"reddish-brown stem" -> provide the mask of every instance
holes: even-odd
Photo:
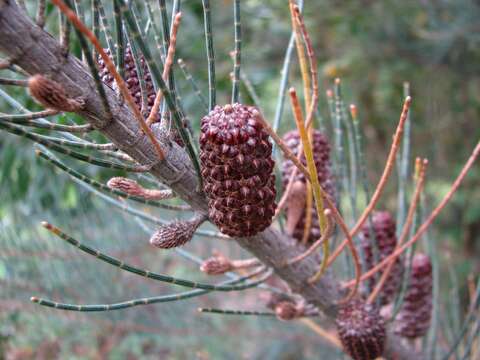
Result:
[[[283,209],[287,203],[287,201],[292,191],[295,178],[298,173],[298,169],[294,168],[288,182],[284,192],[279,202],[274,216],[274,220],[278,217],[280,213]]]
[[[424,159],[423,163],[419,170],[419,174],[416,186],[411,202],[408,212],[406,221],[396,246],[396,249],[401,246],[406,239],[410,230],[418,203],[420,199],[420,196],[424,186],[426,168],[428,163],[427,159]],[[374,289],[371,293],[367,300],[368,303],[373,303],[378,295],[381,291],[389,276],[394,266],[396,261],[394,260],[388,264],[380,279]]]
[[[398,126],[395,133],[389,155],[388,156],[385,168],[383,173],[372,197],[368,205],[353,228],[350,232],[351,237],[355,236],[360,230],[371,212],[375,207],[384,189],[388,179],[392,171],[397,151],[398,151],[403,132],[405,122],[407,117],[411,102],[411,97],[409,96],[405,99]],[[331,265],[340,254],[348,243],[348,239],[344,239],[331,256],[328,261],[328,265]]]
[[[166,81],[169,75],[171,67],[173,63],[176,47],[177,34],[181,19],[181,11],[175,15],[170,41],[170,42],[166,58],[162,75],[163,80]],[[158,90],[155,99],[154,104],[147,119],[146,124],[150,125],[156,121],[163,96],[162,90]]]
[[[393,252],[393,253],[375,266],[367,272],[362,275],[361,282],[373,276],[376,272],[380,270],[387,264],[394,261],[409,247],[419,240],[447,204],[453,195],[457,190],[477,158],[480,154],[480,140],[477,144],[470,157],[462,169],[460,173],[452,185],[448,193],[447,193],[439,204],[432,212],[424,223],[420,227],[413,237],[406,243]],[[348,281],[343,287],[349,287],[354,285],[353,281]]]
[[[163,160],[165,157],[164,153],[159,143],[153,133],[144,120],[142,115],[121,76],[119,75],[113,62],[105,52],[99,41],[93,33],[87,28],[70,8],[61,0],[51,0],[79,31],[88,38],[102,58],[109,72],[113,76],[122,95],[133,112],[135,117],[145,134],[149,137],[157,152],[160,160]]]

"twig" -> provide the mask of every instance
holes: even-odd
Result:
[[[365,222],[367,220],[370,213],[374,208],[384,190],[385,186],[393,168],[395,157],[398,150],[400,141],[403,133],[403,129],[410,106],[411,102],[411,97],[407,97],[405,100],[399,122],[394,136],[392,145],[389,153],[384,171],[369,203],[353,228],[350,232],[350,236],[354,236],[358,233]],[[345,238],[328,260],[328,265],[332,264],[342,251],[349,241]]]
[[[409,233],[420,197],[424,185],[426,169],[428,162],[425,158],[421,167],[415,191],[412,197],[411,203],[408,211],[407,218],[396,246],[397,249],[406,239]],[[388,264],[380,279],[371,293],[367,299],[367,303],[373,303],[385,284],[394,266],[396,261],[394,260]]]
[[[334,228],[333,223],[331,217],[331,210],[326,208],[324,212],[327,219],[327,226],[325,232],[322,232],[321,238],[319,239],[313,244],[303,253],[292,259],[286,261],[285,266],[294,264],[301,261],[307,257],[314,253],[317,248],[331,237],[333,228]]]
[[[419,240],[450,200],[453,195],[457,190],[477,158],[480,154],[480,142],[479,140],[470,157],[455,180],[447,194],[446,194],[442,200],[432,212],[427,219],[420,227],[413,237],[406,243],[393,252],[392,254],[380,262],[367,272],[362,275],[361,281],[363,281],[374,275],[377,271],[381,270],[384,266],[398,258],[403,252],[406,249]],[[353,281],[350,281],[343,286],[348,287],[353,285]]]
[[[235,36],[234,65],[233,78],[232,91],[231,102],[235,103],[239,101],[239,88],[241,60],[241,40],[242,42],[240,15],[240,0],[234,0],[234,38]]]
[[[168,49],[167,55],[164,66],[162,77],[164,81],[167,81],[174,58],[176,45],[177,36],[177,32],[180,24],[181,18],[181,14],[180,12],[176,14],[172,29],[172,32]],[[158,113],[163,96],[163,92],[159,89],[155,98],[154,104],[146,121],[149,126],[157,120]]]
[[[154,146],[156,150],[160,160],[164,160],[164,153],[159,143],[151,130],[146,124],[140,111],[136,105],[134,99],[130,94],[124,81],[116,70],[115,66],[109,56],[105,52],[99,41],[94,35],[79,19],[72,10],[68,8],[62,0],[52,0],[53,3],[66,15],[76,28],[88,38],[94,46],[102,58],[107,68],[114,78],[123,96],[127,102],[135,117],[142,129],[149,138]]]

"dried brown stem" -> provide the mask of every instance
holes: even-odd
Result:
[[[166,157],[161,147],[160,144],[151,130],[144,121],[143,117],[127,87],[126,83],[116,70],[115,65],[109,56],[105,52],[99,41],[93,33],[87,28],[70,8],[61,0],[51,0],[59,9],[82,34],[88,38],[102,58],[109,72],[113,76],[120,91],[135,116],[142,129],[154,146],[157,152],[159,159],[162,160]]]
[[[401,246],[406,239],[410,230],[413,220],[414,216],[424,185],[426,169],[428,162],[425,158],[419,170],[419,175],[415,190],[414,192],[403,229],[396,246],[396,249]],[[385,284],[395,264],[395,261],[391,261],[388,265],[382,275],[376,286],[372,292],[367,300],[368,303],[373,303]]]
[[[181,11],[175,15],[170,42],[166,58],[162,75],[163,80],[167,81],[174,58],[176,47],[177,34],[181,19]],[[158,114],[163,95],[162,91],[158,89],[155,99],[154,104],[146,121],[147,125],[151,125],[153,123],[157,121]]]
[[[470,157],[464,166],[448,192],[436,208],[432,212],[424,223],[420,227],[413,237],[406,243],[393,252],[392,254],[380,262],[367,272],[362,275],[361,282],[371,277],[389,263],[395,261],[407,248],[411,246],[420,239],[443,209],[448,203],[461,184],[467,174],[480,154],[480,142],[479,140]],[[348,287],[353,285],[352,281],[350,281],[343,286]]]
[[[398,126],[395,133],[384,171],[369,203],[353,228],[350,232],[351,237],[355,236],[360,230],[371,212],[375,207],[379,199],[382,194],[389,177],[393,169],[395,159],[402,136],[405,122],[407,117],[411,102],[411,97],[409,96],[405,99]],[[331,265],[340,254],[348,243],[348,239],[344,239],[342,243],[336,249],[328,261],[328,265]]]
[[[313,244],[303,253],[297,256],[296,257],[285,262],[285,266],[294,264],[301,261],[307,257],[314,253],[317,248],[331,237],[334,226],[331,217],[331,209],[325,209],[325,215],[327,219],[327,226],[326,230],[322,235],[320,239],[319,239]]]

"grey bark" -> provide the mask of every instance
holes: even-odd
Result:
[[[69,55],[65,57],[57,40],[36,25],[14,1],[0,0],[0,50],[22,68],[30,74],[43,74],[62,84],[70,96],[85,98],[85,107],[79,113],[121,149],[142,165],[152,164],[151,173],[163,183],[167,185],[196,210],[203,213],[207,213],[207,203],[203,194],[195,192],[198,183],[194,169],[185,151],[165,136],[158,136],[166,155],[164,161],[159,161],[155,150],[146,136],[142,133],[129,108],[117,98],[113,90],[105,85],[105,89],[114,118],[110,122],[103,109],[101,101],[97,95],[94,81],[87,68],[76,57]],[[290,238],[273,229],[268,229],[255,237],[235,239],[239,245],[247,250],[267,265],[273,267],[277,275],[287,282],[294,291],[299,293],[309,302],[318,306],[332,321],[336,312],[335,304],[344,294],[340,289],[339,283],[329,273],[313,285],[308,284],[307,279],[318,270],[318,262],[312,257],[292,266],[284,267],[279,266],[284,260],[298,255],[304,250]],[[388,359],[406,360],[423,359],[422,355],[403,345],[400,339],[390,333],[384,356]]]

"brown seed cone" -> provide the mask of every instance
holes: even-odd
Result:
[[[318,130],[314,129],[312,136],[312,147],[319,183],[329,196],[333,199],[335,196],[335,186],[331,170],[330,155],[330,146],[327,138],[323,133]],[[283,139],[291,151],[298,157],[299,146],[301,142],[298,130],[293,130],[284,134]],[[313,201],[312,206],[312,223],[310,233],[307,241],[311,243],[319,239],[321,235],[315,204]],[[295,168],[295,166],[291,160],[285,159],[282,165],[282,180],[284,191]],[[306,213],[304,209],[302,215],[297,223],[292,236],[299,241],[302,241],[304,229]],[[300,181],[306,184],[305,175],[298,171],[294,181]],[[302,154],[301,159],[302,164],[306,165],[306,159]],[[288,206],[291,204],[287,204],[287,218],[289,213]]]
[[[352,301],[347,304],[340,307],[337,315],[336,322],[338,332],[344,351],[350,355],[355,360],[372,360],[382,355],[384,348],[386,333],[385,324],[377,309],[374,306],[357,299]]]
[[[409,284],[402,307],[396,318],[395,325],[395,333],[407,338],[417,338],[425,335],[429,329],[432,310],[432,289],[433,285],[432,272],[432,267],[430,259],[427,255],[418,252],[413,259]]]
[[[47,78],[42,75],[38,74],[29,78],[28,85],[31,96],[39,103],[47,108],[68,112],[74,112],[80,110],[84,104],[82,101],[68,97],[65,90],[61,84]]]
[[[223,256],[219,255],[220,256],[214,256],[205,260],[202,264],[200,268],[201,271],[209,275],[220,275],[232,270],[233,268],[232,262],[227,258]]]
[[[272,147],[267,134],[262,125],[256,118],[258,111],[253,107],[236,103],[227,105],[223,107],[217,106],[201,121],[200,154],[201,165],[204,184],[204,190],[208,198],[210,220],[219,227],[221,232],[233,237],[239,237],[252,236],[270,226],[276,207],[275,200],[275,177],[272,173],[274,164],[271,154]]]
[[[142,103],[141,91],[139,78],[130,46],[127,46],[125,50],[124,57],[125,68],[124,79],[131,96],[133,97],[138,108],[141,109]],[[154,103],[155,97],[156,96],[150,72],[143,56],[140,56],[140,65],[142,66],[143,76],[147,93],[147,102],[148,108],[144,110],[143,117],[147,117]],[[106,84],[112,87],[115,86],[113,76],[111,75],[102,58],[99,56],[97,60],[99,68],[99,74],[102,81]],[[109,49],[104,49],[107,54],[111,57]]]
[[[182,246],[191,240],[197,228],[204,222],[205,218],[202,215],[186,221],[175,221],[171,223],[159,226],[150,239],[150,244],[158,248],[167,249]]]
[[[378,211],[373,214],[372,219],[372,224],[374,235],[375,243],[378,249],[379,262],[387,257],[394,251],[397,244],[396,229],[396,222],[388,211]],[[393,300],[400,287],[402,281],[404,268],[402,261],[398,258],[393,267],[378,297],[380,304],[384,305]],[[370,225],[368,220],[362,229],[361,244],[364,254],[366,270],[371,269],[375,264],[373,243],[370,234]],[[376,281],[373,277],[368,283],[370,291],[375,287]],[[379,278],[384,271],[379,271]]]

